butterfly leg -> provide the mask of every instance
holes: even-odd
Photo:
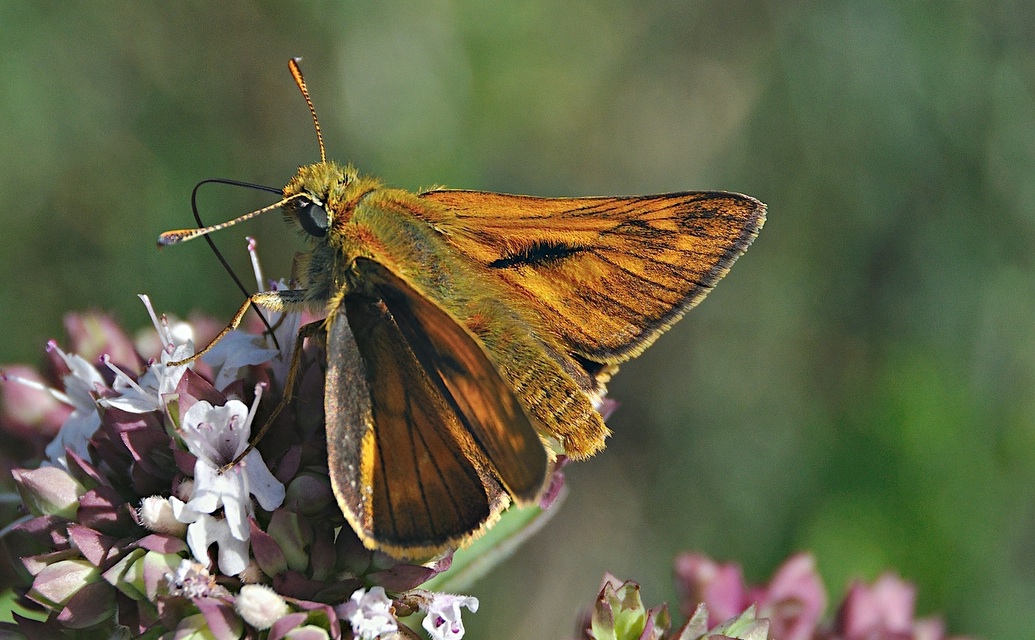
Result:
[[[250,296],[235,314],[228,325],[205,347],[191,356],[180,361],[170,363],[171,366],[179,366],[193,362],[208,352],[229,333],[238,328],[248,310],[254,305],[281,312],[300,310],[306,306],[306,290],[287,290],[260,292]],[[293,397],[294,386],[301,360],[302,347],[305,339],[320,333],[324,324],[322,320],[302,326],[297,335],[291,363],[286,380],[282,399],[244,451],[232,461],[223,467],[219,472],[225,472],[240,462],[255,446],[266,433],[275,419]]]
[[[223,472],[228,470],[240,462],[258,443],[267,432],[279,415],[294,398],[294,389],[301,363],[303,346],[306,339],[319,335],[325,331],[323,319],[302,326],[297,334],[291,362],[285,381],[282,397],[272,412],[266,419],[259,431],[253,435],[246,449],[232,461],[219,470]]]
[[[181,366],[192,362],[202,357],[207,353],[230,332],[238,328],[248,310],[254,305],[261,306],[274,311],[283,311],[300,307],[304,303],[305,290],[287,290],[262,292],[251,295],[238,310],[225,328],[202,349],[187,358],[169,363],[169,366]]]

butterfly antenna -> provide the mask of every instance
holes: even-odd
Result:
[[[163,232],[159,237],[158,244],[159,248],[188,241],[198,237],[205,236],[213,232],[221,230],[281,207],[291,201],[304,198],[305,194],[299,193],[282,199],[272,204],[257,210],[250,212],[228,221],[201,228],[180,229]]]
[[[289,60],[289,67],[293,77],[303,96],[307,104],[312,116],[318,141],[320,152],[321,162],[325,164],[326,158],[324,144],[320,127],[313,103],[310,98],[308,90],[298,63],[302,60],[296,57]]]

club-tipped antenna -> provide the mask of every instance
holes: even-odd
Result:
[[[304,197],[306,194],[299,193],[257,210],[252,211],[230,220],[205,227],[199,228],[173,230],[161,233],[157,245],[161,247],[177,244],[221,230],[278,208],[291,201]]]
[[[326,160],[325,149],[321,131],[313,103],[309,95],[305,81],[298,63],[302,60],[300,57],[289,59],[289,67],[293,77],[303,96],[307,104],[312,116],[318,141],[320,152],[321,162],[325,164]]]

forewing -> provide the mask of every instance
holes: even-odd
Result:
[[[410,558],[430,554],[458,545],[485,525],[505,504],[504,494],[487,469],[479,466],[474,444],[464,433],[455,413],[426,375],[389,311],[380,300],[350,295],[329,324],[325,402],[329,462],[332,484],[342,511],[367,546]]]
[[[341,307],[329,317],[325,403],[330,471],[335,494],[349,522],[368,546],[406,557],[426,555],[463,543],[491,522],[507,502],[508,493],[520,504],[536,499],[546,479],[549,460],[542,443],[513,392],[500,377],[474,337],[434,303],[426,300],[377,263],[361,259],[357,262],[374,295],[346,295]]]
[[[374,289],[393,317],[415,357],[433,384],[492,466],[507,492],[519,503],[533,502],[539,495],[546,479],[549,460],[541,439],[513,389],[503,378],[476,337],[432,300],[418,294],[403,280],[378,263],[361,258],[355,263],[364,281]]]
[[[439,203],[455,214],[455,220],[444,230],[448,243],[502,280],[572,352],[593,361],[614,364],[635,356],[706,295],[756,236],[765,219],[765,205],[747,196],[722,192],[694,192],[649,196],[553,199],[459,190],[439,190],[421,194],[422,198]]]

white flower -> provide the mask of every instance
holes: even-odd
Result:
[[[146,413],[163,409],[166,396],[173,393],[186,370],[190,367],[190,363],[172,367],[169,363],[181,361],[194,355],[194,345],[186,335],[178,335],[176,341],[164,317],[160,320],[155,313],[147,295],[139,295],[140,299],[144,302],[163,347],[160,359],[149,363],[147,371],[136,381],[112,364],[105,361],[116,377],[113,387],[120,394],[115,397],[102,400],[102,404],[113,407],[132,413]]]
[[[57,352],[71,372],[63,377],[64,393],[51,390],[52,395],[74,408],[72,412],[65,421],[56,437],[45,447],[49,463],[67,470],[66,448],[84,458],[89,459],[87,444],[89,440],[95,433],[101,422],[100,414],[96,402],[92,393],[98,389],[106,388],[106,384],[95,367],[76,354],[67,354],[52,341],[48,345],[48,349]]]
[[[187,530],[187,543],[197,561],[205,564],[209,563],[208,548],[214,543],[218,546],[217,563],[220,572],[225,575],[232,576],[239,574],[248,567],[249,557],[249,541],[247,536],[242,540],[234,536],[226,519],[218,518],[194,510],[174,497],[170,497],[170,502],[177,519],[182,522],[189,523]]]
[[[241,461],[224,471],[224,467],[232,462],[248,448],[251,424],[261,394],[257,393],[251,412],[240,400],[230,400],[224,405],[217,407],[206,401],[198,401],[183,414],[181,435],[189,451],[196,456],[193,491],[186,507],[200,513],[212,513],[222,506],[231,533],[239,540],[248,540],[247,516],[253,512],[250,496],[254,495],[264,510],[271,511],[282,505],[285,495],[285,487],[270,472],[258,450],[253,448]]]
[[[224,471],[224,467],[234,461],[248,446],[251,424],[261,396],[261,387],[257,387],[255,402],[250,411],[238,400],[231,400],[219,407],[201,399],[186,410],[182,416],[181,435],[188,449],[196,458],[190,498],[186,503],[173,496],[169,498],[176,520],[188,524],[187,541],[195,558],[202,562],[208,561],[208,548],[213,543],[218,544],[218,567],[224,575],[237,575],[248,566],[249,530],[247,518],[252,512],[251,495],[268,512],[282,505],[286,488],[271,474],[257,449],[252,449],[241,461]],[[209,515],[222,506],[224,518],[216,518]]]
[[[218,389],[223,389],[232,382],[237,379],[240,371],[244,366],[261,364],[270,360],[279,353],[276,349],[265,348],[266,339],[264,335],[251,334],[241,330],[234,330],[227,334],[207,353],[201,358],[205,363],[213,367],[215,374],[213,386]]]
[[[427,607],[427,614],[421,624],[433,640],[459,640],[464,637],[465,630],[461,615],[461,607],[467,607],[472,613],[477,611],[479,603],[476,597],[434,593]]]
[[[384,634],[394,633],[399,629],[391,610],[392,602],[387,596],[383,587],[376,586],[368,591],[362,588],[354,592],[348,601],[339,607],[339,615],[348,620],[352,627],[353,635],[360,640],[373,640]]]

